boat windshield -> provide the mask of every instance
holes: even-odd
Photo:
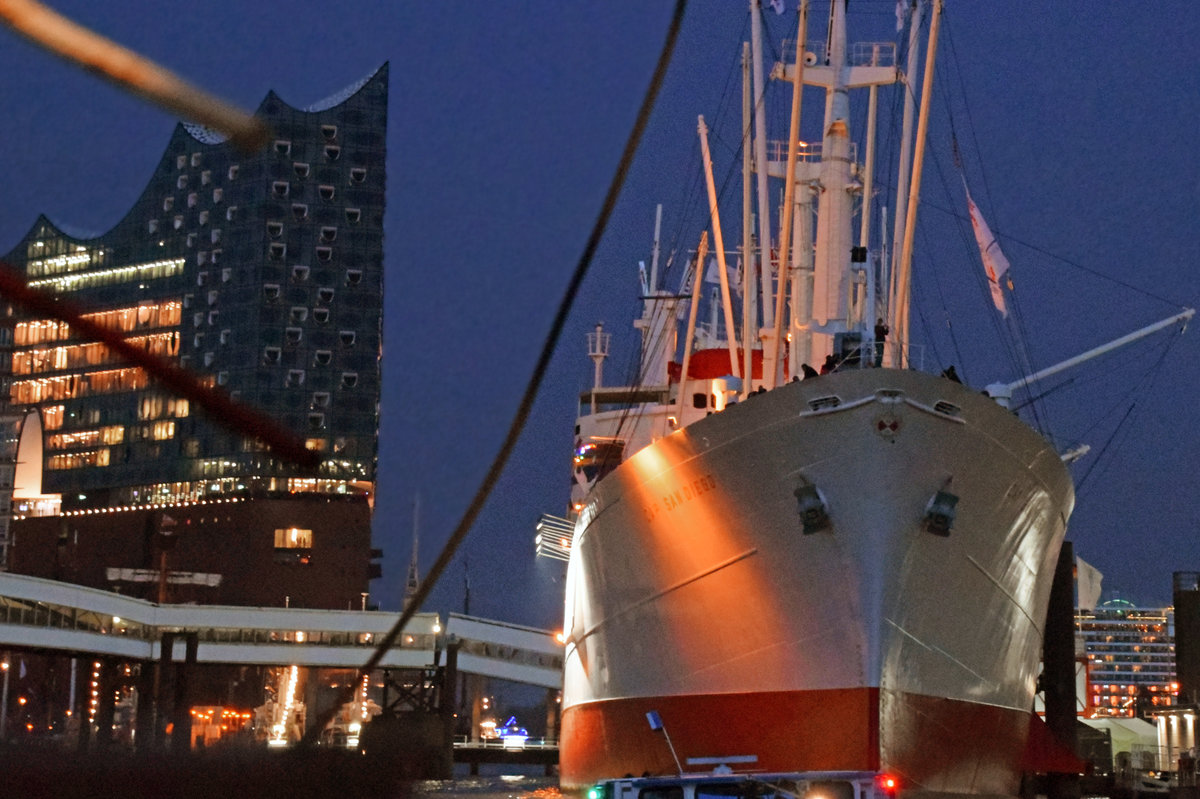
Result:
[[[744,781],[705,784],[697,786],[694,799],[730,799],[734,797],[738,799],[855,799],[854,785],[850,781],[839,780],[817,781],[799,781],[795,780],[765,781],[752,779]]]
[[[588,485],[611,473],[623,460],[624,441],[591,441],[577,447],[574,457],[574,466],[577,475],[581,475]]]

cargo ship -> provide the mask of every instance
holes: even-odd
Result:
[[[825,40],[795,49],[772,72],[777,79],[826,89],[821,143],[799,142],[794,120],[786,143],[769,151],[752,101],[745,104],[761,196],[768,178],[782,179],[785,214],[756,262],[746,245],[742,317],[739,331],[725,262],[719,264],[720,299],[707,322],[697,325],[708,237],[697,246],[690,291],[659,288],[660,211],[650,269],[643,272],[639,378],[627,387],[602,384],[609,337],[599,325],[588,341],[596,375],[577,420],[564,632],[566,637],[560,759],[562,788],[577,791],[607,780],[609,795],[705,793],[670,780],[720,777],[708,793],[768,795],[728,779],[730,773],[789,775],[794,786],[833,784],[850,799],[887,785],[886,794],[1016,796],[1031,717],[1052,577],[1075,497],[1064,455],[1009,408],[1007,399],[1038,376],[972,390],[951,371],[933,375],[911,367],[907,343],[907,276],[921,159],[922,109],[900,179],[894,255],[879,258],[869,229],[872,169],[851,145],[848,94],[896,83],[916,89],[911,54],[919,49],[916,20],[910,23],[909,68],[895,64],[895,44],[847,44],[845,0],[833,0]],[[746,83],[762,96],[760,7],[752,0],[753,44]],[[940,2],[932,5],[926,63],[934,63]],[[807,4],[801,4],[796,41],[806,42]],[[713,212],[714,255],[723,257],[719,218]],[[717,205],[704,146],[711,207]],[[759,220],[773,215],[760,203]]]

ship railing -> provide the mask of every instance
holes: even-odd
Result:
[[[558,750],[558,739],[545,737],[531,737],[506,741],[504,738],[491,738],[472,740],[467,736],[460,735],[454,737],[453,744],[455,749],[507,750],[518,749],[539,750]]]
[[[1123,785],[1135,785],[1145,776],[1155,777],[1164,772],[1174,772],[1179,763],[1172,762],[1172,754],[1168,747],[1149,744],[1130,744],[1127,749],[1112,753],[1113,775],[1117,783]]]
[[[801,141],[797,151],[797,163],[816,163],[821,160],[822,148],[822,142],[814,142],[810,143]],[[788,154],[788,144],[786,140],[767,140],[767,155],[768,161],[782,163],[786,162]],[[856,160],[856,144],[852,142],[850,158],[852,162]]]
[[[856,42],[848,45],[847,52],[848,66],[895,67],[896,63],[896,42]],[[808,41],[805,48],[806,66],[825,65],[827,50],[825,41]],[[783,40],[782,51],[786,63],[794,63],[795,40]]]
[[[924,371],[925,346],[885,340],[881,349],[877,347],[878,342],[867,342],[842,352],[838,367],[840,370],[890,365],[892,356],[899,351],[901,368],[917,371]]]

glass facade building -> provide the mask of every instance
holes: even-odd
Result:
[[[89,239],[71,235],[43,216],[3,259],[26,274],[30,286],[71,298],[96,322],[121,332],[127,341],[202,374],[209,385],[271,416],[324,456],[319,470],[305,471],[276,458],[258,442],[232,434],[97,343],[82,339],[65,322],[19,314],[13,322],[9,398],[12,411],[39,410],[44,428],[43,493],[61,494],[64,510],[302,493],[345,494],[374,493],[379,412],[388,67],[324,102],[303,110],[292,107],[270,92],[257,111],[274,132],[267,148],[248,155],[201,126],[178,124],[141,197],[109,232]]]

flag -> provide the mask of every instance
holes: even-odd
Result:
[[[1076,557],[1076,578],[1078,597],[1077,607],[1081,610],[1094,610],[1101,594],[1102,573],[1080,558]]]
[[[1008,316],[1001,283],[1009,269],[1009,264],[967,189],[966,193],[970,218],[976,240],[979,247],[993,302],[998,310],[1005,316]]]
[[[704,278],[705,282],[716,285],[720,285],[720,267],[718,259],[715,256],[710,258],[706,269]],[[726,267],[726,276],[731,286],[736,288],[740,284],[738,279],[740,275],[739,271],[734,271],[736,267],[732,267],[727,262]]]
[[[783,15],[785,8],[784,0],[770,0],[771,7],[777,15]]]

